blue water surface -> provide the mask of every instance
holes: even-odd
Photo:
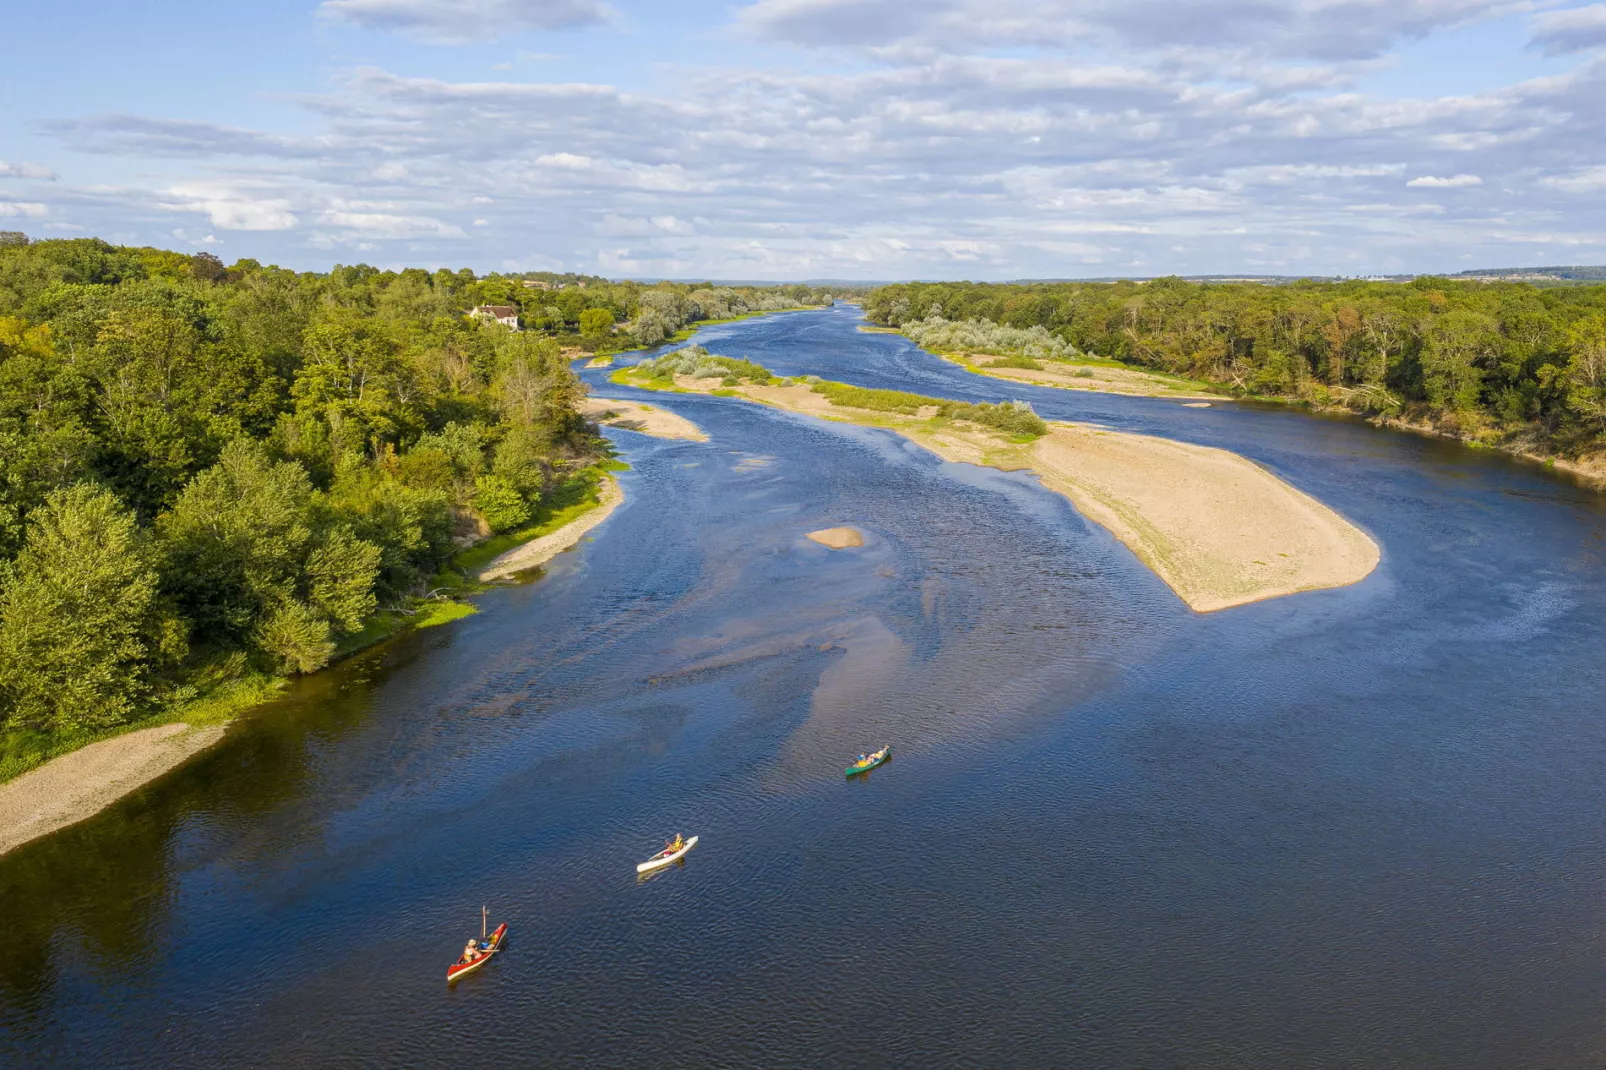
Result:
[[[614,430],[627,504],[537,581],[486,594],[478,616],[410,636],[297,684],[285,699],[238,722],[220,748],[81,825],[0,858],[0,1064],[24,1066],[427,1066],[481,1059],[500,1065],[1286,1067],[1591,1067],[1606,1064],[1606,734],[1600,638],[1606,634],[1606,509],[1601,496],[1525,463],[1353,422],[1230,402],[1207,408],[1014,384],[970,374],[891,335],[861,333],[855,307],[708,327],[696,341],[776,370],[971,400],[1027,399],[1046,417],[1083,420],[1237,450],[1341,511],[1383,547],[1382,565],[1363,583],[1202,615],[1189,611],[1119,543],[1029,476],[945,463],[889,433],[819,421],[723,397],[652,395],[708,431],[708,443],[670,442]],[[450,990],[443,977],[484,904],[511,928],[506,952]],[[702,840],[683,864],[639,882],[633,868],[677,830]],[[842,523],[867,533],[863,549],[830,552],[803,536]],[[841,772],[853,755],[890,741],[894,760],[851,782]],[[599,393],[646,398],[589,371]]]

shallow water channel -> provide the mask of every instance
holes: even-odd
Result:
[[[0,1065],[392,1067],[487,1059],[503,1065],[1341,1067],[1597,1067],[1606,1059],[1606,499],[1532,466],[1418,437],[1272,408],[1105,397],[972,376],[892,336],[857,332],[857,309],[841,306],[708,328],[697,341],[777,370],[975,400],[1026,397],[1043,413],[1236,449],[1347,515],[1382,545],[1383,564],[1362,584],[1197,616],[1114,540],[1028,476],[947,464],[893,436],[703,395],[650,396],[705,428],[709,443],[665,442],[618,430],[627,504],[537,581],[484,595],[480,615],[395,642],[297,685],[285,699],[236,724],[221,747],[88,822],[0,858]],[[485,904],[511,927],[506,953],[450,990],[443,977]],[[633,868],[678,830],[702,840],[683,864],[639,883]],[[862,550],[829,551],[804,533],[843,523],[867,533]],[[841,775],[850,757],[889,741],[894,760],[856,782]],[[611,396],[646,396],[587,374]]]

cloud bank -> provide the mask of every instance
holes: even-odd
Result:
[[[890,0],[758,0],[714,28],[731,40],[727,67],[673,70],[661,92],[627,91],[602,82],[479,81],[406,75],[374,66],[347,69],[321,91],[299,95],[314,133],[255,130],[171,117],[116,114],[46,118],[41,127],[72,151],[126,161],[131,174],[151,161],[175,161],[197,177],[164,188],[37,186],[26,197],[73,224],[201,228],[197,232],[253,231],[270,256],[311,265],[345,249],[388,263],[410,260],[679,276],[1021,277],[1228,271],[1362,273],[1502,264],[1563,248],[1579,259],[1606,260],[1606,208],[1591,193],[1606,188],[1606,45],[1593,36],[1603,4],[1533,16],[1531,49],[1574,57],[1559,72],[1475,93],[1381,97],[1358,89],[1405,44],[1492,18],[1519,19],[1510,5],[1482,0],[1231,0],[1208,6],[1171,0],[931,0],[917,7]],[[324,17],[441,40],[465,40],[476,15],[497,26],[576,27],[612,17],[590,0],[325,0]],[[744,63],[743,41],[788,50],[788,67]]]

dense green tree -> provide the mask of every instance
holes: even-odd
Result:
[[[477,275],[466,269],[384,271],[360,263],[317,274],[162,249],[119,247],[94,239],[38,240],[0,234],[0,564],[12,613],[0,662],[0,722],[56,729],[109,723],[128,716],[206,667],[243,659],[297,673],[315,669],[378,608],[421,592],[464,540],[526,522],[565,478],[595,460],[600,439],[575,407],[585,391],[570,366],[577,348],[602,349],[660,337],[710,316],[822,303],[828,295],[806,287],[761,289],[615,283],[589,275]],[[134,630],[109,626],[87,609],[102,641],[53,613],[71,588],[74,555],[60,547],[93,528],[117,551],[105,565],[135,578],[108,595],[99,552],[81,552],[81,579]],[[517,304],[530,330],[512,332],[466,315],[479,303]],[[79,677],[63,690],[63,662],[45,649],[57,641],[77,663]],[[96,486],[93,502],[56,498],[81,484]],[[194,653],[175,663],[187,635]]]
[[[1276,395],[1434,424],[1494,444],[1518,439],[1526,450],[1540,444],[1569,453],[1599,450],[1606,431],[1606,364],[1594,324],[1606,317],[1606,285],[1553,288],[1424,277],[1408,283],[1306,282],[1277,285],[1191,283],[1174,277],[1138,282],[1035,284],[898,284],[868,294],[865,309],[874,322],[901,327],[914,339],[939,350],[1057,358],[1056,346],[1219,383],[1231,391]]]
[[[0,713],[10,725],[48,731],[104,729],[130,720],[153,696],[153,673],[184,653],[183,628],[161,601],[156,557],[133,512],[105,488],[86,483],[53,492],[30,519],[28,537],[0,593]]]

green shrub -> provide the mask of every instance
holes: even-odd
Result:
[[[1015,355],[1006,357],[992,362],[988,367],[995,368],[1013,368],[1029,370],[1042,370],[1043,365],[1037,360],[1031,357]]]
[[[1026,402],[1014,401],[996,404],[960,402],[899,391],[859,387],[835,382],[822,381],[812,384],[813,391],[826,397],[832,404],[875,411],[914,415],[922,408],[935,407],[938,415],[945,418],[966,420],[1013,434],[1040,436],[1048,432],[1047,425]]]
[[[473,501],[474,508],[482,515],[493,532],[502,532],[516,528],[527,522],[532,514],[531,507],[511,480],[501,475],[491,474],[480,477],[477,481]]]

